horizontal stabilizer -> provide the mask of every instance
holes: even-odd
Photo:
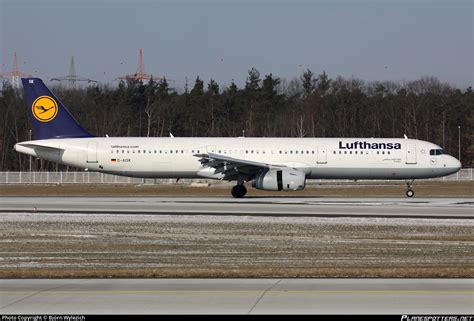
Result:
[[[59,151],[64,150],[63,148],[59,148],[59,147],[45,145],[30,143],[20,143],[16,144],[16,145],[25,147],[34,149],[39,148],[45,149],[48,150],[54,150]]]

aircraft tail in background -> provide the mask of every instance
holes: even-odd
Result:
[[[22,82],[25,94],[27,109],[32,125],[34,133],[34,139],[37,140],[57,138],[71,138],[94,137],[83,129],[81,125],[77,122],[64,105],[46,86],[40,78],[22,78]]]

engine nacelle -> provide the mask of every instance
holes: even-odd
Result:
[[[255,177],[252,183],[252,186],[258,189],[265,190],[278,191],[303,190],[305,187],[305,173],[299,170],[292,169],[288,169],[276,170],[273,169],[262,173]]]

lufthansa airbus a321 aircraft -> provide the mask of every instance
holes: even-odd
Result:
[[[26,96],[27,109],[31,119],[35,140],[16,143],[15,150],[19,152],[62,164],[110,174],[144,178],[207,178],[232,181],[237,181],[232,190],[232,196],[242,198],[247,192],[244,182],[251,182],[256,189],[276,191],[304,190],[306,179],[390,179],[405,180],[407,197],[415,196],[411,185],[415,179],[439,177],[455,173],[460,169],[461,165],[457,159],[449,155],[441,147],[429,142],[411,139],[385,138],[219,138],[193,137],[180,138],[170,137],[163,138],[133,137],[95,137],[83,129],[60,101],[44,84],[40,78],[23,78],[22,82]]]

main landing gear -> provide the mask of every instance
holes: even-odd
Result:
[[[414,180],[409,180],[405,181],[407,188],[406,192],[406,196],[410,198],[414,196],[415,194],[412,188],[412,183],[413,185]]]
[[[232,187],[231,193],[233,197],[238,198],[242,198],[246,195],[247,191],[246,187],[242,184],[235,185],[237,186]]]

